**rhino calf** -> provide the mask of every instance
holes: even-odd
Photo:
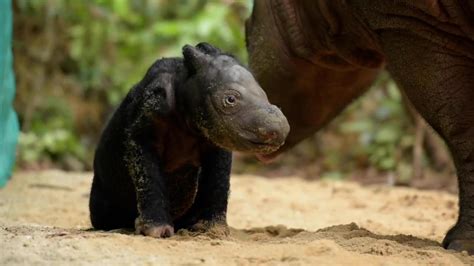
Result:
[[[195,47],[188,45],[183,47],[183,58],[171,58],[158,60],[151,66],[143,79],[130,91],[105,128],[95,154],[94,165],[94,174],[89,205],[91,222],[94,228],[105,230],[120,228],[135,227],[137,233],[155,237],[168,237],[174,234],[174,229],[208,230],[218,226],[226,226],[226,215],[231,165],[231,149],[261,155],[276,151],[284,142],[289,130],[288,122],[280,110],[269,103],[266,95],[248,70],[238,63],[233,57],[206,43],[200,43]]]

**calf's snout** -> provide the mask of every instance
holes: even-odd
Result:
[[[288,121],[279,108],[274,105],[271,105],[258,111],[257,116],[257,127],[256,134],[259,142],[276,146],[284,145],[283,144],[288,134],[290,129]]]

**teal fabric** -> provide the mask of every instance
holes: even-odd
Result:
[[[12,9],[10,0],[0,0],[0,187],[4,186],[11,175],[15,160],[16,148],[19,131],[18,119],[12,105],[15,93],[15,83],[13,71],[12,52]]]

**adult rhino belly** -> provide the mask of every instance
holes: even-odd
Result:
[[[467,48],[464,41],[474,41],[474,28],[472,25],[472,17],[474,14],[474,4],[458,2],[453,0],[441,1],[413,1],[409,0],[389,1],[351,0],[349,2],[355,12],[368,24],[369,28],[379,35],[390,31],[398,33],[404,32],[423,39],[427,39],[435,45],[445,48],[452,48],[456,50],[463,50]]]
[[[182,167],[172,172],[167,174],[166,184],[168,188],[168,192],[170,201],[170,213],[174,220],[182,216],[190,209],[193,204],[196,197],[198,186],[198,168],[193,166],[188,166],[186,167]]]

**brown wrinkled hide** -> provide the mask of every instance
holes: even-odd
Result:
[[[460,211],[458,221],[443,240],[443,247],[474,253],[474,0],[392,0],[388,1],[370,0],[256,0],[251,18],[247,22],[246,29],[250,66],[271,101],[281,107],[290,124],[291,130],[286,143],[275,155],[290,148],[322,127],[368,87],[380,69],[385,65],[392,76],[419,112],[443,138],[449,147],[456,165],[459,181]]]

